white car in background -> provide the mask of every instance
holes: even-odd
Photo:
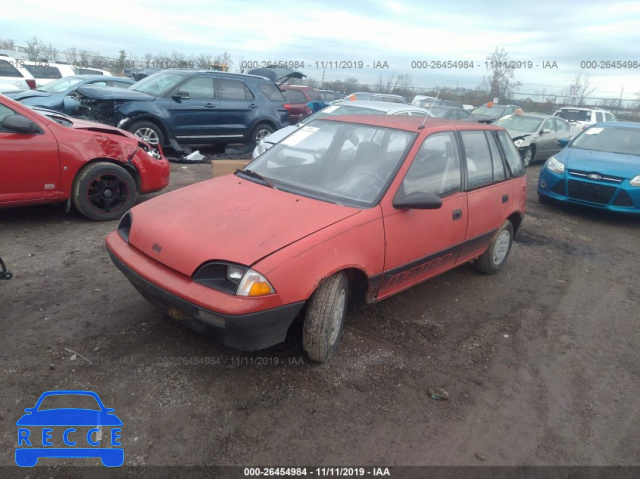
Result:
[[[40,87],[50,82],[64,77],[75,76],[76,74],[72,65],[64,63],[52,63],[45,60],[41,61],[29,61],[25,60],[20,62],[24,63],[24,68],[30,72],[33,76],[35,78],[36,86]]]
[[[284,127],[261,139],[257,144],[253,151],[252,156],[254,159],[280,141],[309,122],[326,116],[345,115],[354,115],[375,114],[398,115],[432,117],[432,115],[424,108],[403,104],[380,101],[361,101],[339,100],[303,120],[297,124]]]
[[[14,87],[18,90],[27,90],[36,88],[36,82],[33,76],[24,66],[25,60],[19,60],[4,54],[0,54],[0,89],[7,91],[14,91]]]

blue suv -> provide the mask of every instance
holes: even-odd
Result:
[[[93,86],[77,88],[77,96],[82,106],[75,115],[126,129],[151,144],[167,145],[172,138],[180,144],[220,144],[256,142],[268,134],[289,124],[288,111],[284,105],[285,99],[273,81],[261,76],[229,73],[207,70],[189,70],[172,69],[161,71],[144,78],[127,89],[117,89]]]

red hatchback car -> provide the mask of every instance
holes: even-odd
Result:
[[[228,346],[248,350],[262,349],[283,341],[295,318],[303,320],[302,346],[313,361],[326,362],[334,356],[343,330],[345,314],[350,307],[373,303],[471,260],[483,273],[494,274],[503,267],[525,212],[526,178],[522,161],[506,130],[494,126],[406,116],[361,115],[325,117],[301,127],[253,161],[244,170],[168,193],[132,208],[106,240],[112,260],[146,298],[160,305],[170,316],[197,331],[212,335]]]
[[[156,150],[130,133],[113,127],[72,118],[60,113],[47,110],[31,109],[0,95],[0,204],[0,208],[55,202],[72,202],[81,213],[93,220],[111,220],[120,218],[135,202],[137,193],[149,193],[160,190],[168,185],[170,166],[160,150]]]

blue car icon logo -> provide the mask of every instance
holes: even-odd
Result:
[[[61,390],[44,392],[33,408],[25,408],[26,413],[17,421],[18,431],[18,444],[15,451],[15,460],[17,465],[23,467],[35,466],[39,458],[100,458],[105,467],[120,467],[124,461],[124,451],[121,445],[121,427],[123,423],[114,413],[114,408],[106,408],[97,394],[91,391],[75,390]],[[50,408],[52,404],[64,404],[81,402],[83,407],[64,407]]]

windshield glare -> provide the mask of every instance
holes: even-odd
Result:
[[[499,120],[495,122],[495,125],[503,127],[507,129],[515,130],[525,132],[535,132],[539,127],[543,119],[537,118],[524,116],[510,115]]]
[[[163,71],[151,75],[141,80],[130,87],[131,90],[149,94],[153,96],[162,96],[173,89],[177,85],[184,80],[184,76],[182,75],[167,71]]]
[[[493,117],[497,117],[502,116],[503,112],[505,111],[506,107],[493,106],[491,108],[485,105],[482,105],[472,111],[472,114],[480,115],[484,115]]]
[[[585,110],[560,110],[554,115],[559,117],[568,121],[580,121],[585,122],[590,121],[590,112]]]
[[[449,110],[441,108],[435,107],[428,109],[432,116],[443,118],[445,117]]]
[[[636,129],[620,127],[592,127],[586,130],[573,141],[571,148],[601,151],[640,156],[640,129]]]
[[[66,77],[47,83],[36,90],[51,93],[59,93],[64,92],[75,86],[83,81],[83,79],[70,77]]]
[[[298,123],[304,125],[314,120],[329,116],[342,115],[364,115],[383,114],[383,111],[377,110],[349,104],[350,105],[333,105],[326,107]]]
[[[404,159],[417,134],[405,131],[336,121],[316,120],[305,125],[264,153],[250,165],[249,169],[260,174],[277,188],[326,201],[358,207],[370,207],[377,203],[390,183],[397,168]]]

